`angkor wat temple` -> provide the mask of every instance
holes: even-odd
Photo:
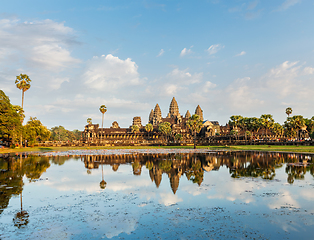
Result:
[[[141,117],[137,116],[133,118],[133,122],[131,126],[127,128],[120,128],[118,123],[115,120],[110,128],[99,128],[99,124],[87,124],[82,134],[82,139],[84,143],[99,145],[158,145],[166,143],[163,136],[158,130],[158,124],[165,122],[170,122],[172,131],[168,140],[173,143],[192,144],[193,138],[190,130],[187,125],[187,121],[191,116],[189,109],[184,116],[180,114],[178,103],[174,97],[172,98],[167,116],[163,119],[161,110],[158,104],[156,104],[155,108],[150,111],[148,123],[153,124],[153,130],[150,132],[146,131],[144,126],[141,121]],[[218,121],[211,121],[205,120],[204,122],[203,112],[200,106],[198,105],[195,110],[195,114],[199,115],[201,120],[203,121],[203,125],[202,129],[198,135],[198,139],[206,141],[209,137],[220,133],[220,127]],[[136,125],[140,128],[138,132],[132,132],[132,126]],[[179,133],[181,138],[179,141],[174,137]]]

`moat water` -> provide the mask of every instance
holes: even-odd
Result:
[[[8,158],[0,158],[0,239],[201,239],[313,239],[314,231],[314,156],[305,154],[262,153],[256,152],[214,152],[207,150],[87,150],[79,151],[40,153],[26,156],[18,155]]]

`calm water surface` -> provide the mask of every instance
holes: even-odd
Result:
[[[0,239],[169,239],[313,239],[314,229],[314,167],[312,163],[314,156],[310,155],[246,152],[211,152],[207,150],[192,151],[188,150],[113,150],[91,151],[86,150],[25,156],[16,156],[12,158],[0,158]]]

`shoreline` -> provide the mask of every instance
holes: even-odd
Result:
[[[29,155],[32,154],[44,153],[55,152],[64,152],[76,150],[117,150],[121,149],[126,150],[130,149],[155,150],[161,149],[168,150],[174,149],[181,150],[194,150],[193,146],[150,146],[152,147],[144,146],[129,146],[119,147],[121,146],[107,147],[100,146],[96,147],[36,147],[32,148],[0,149],[0,157],[8,155],[12,155],[25,154]],[[314,146],[284,146],[262,145],[239,145],[235,146],[197,146],[196,150],[223,151],[249,151],[270,152],[287,153],[310,154],[314,154]]]

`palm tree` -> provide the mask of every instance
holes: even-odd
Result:
[[[132,133],[136,133],[135,134],[140,131],[139,126],[137,125],[132,125],[131,128]]]
[[[288,116],[288,118],[291,113],[292,115],[292,109],[293,108],[289,107],[287,108],[286,109],[286,113]]]
[[[200,131],[202,126],[202,121],[199,116],[200,115],[195,114],[194,113],[188,121],[187,120],[187,125],[189,128],[194,134],[194,149],[196,149],[196,133]]]
[[[24,74],[19,74],[21,75],[17,76],[16,77],[15,83],[17,88],[21,90],[22,90],[22,103],[21,107],[23,108],[24,99],[24,95],[25,91],[27,91],[30,87],[31,85],[30,84],[31,80],[28,75]]]
[[[304,118],[302,118],[304,117],[300,115],[296,115],[290,118],[293,120],[291,121],[294,127],[294,128],[297,132],[297,137],[299,141],[300,138],[300,130],[301,130],[306,127]]]
[[[102,128],[103,128],[104,114],[106,113],[107,109],[105,105],[101,105],[99,109],[102,114]]]
[[[233,115],[230,117],[229,124],[229,125],[233,127],[234,130],[238,131],[238,126],[242,125],[241,124],[241,122],[243,118],[241,115]]]
[[[283,127],[282,125],[278,123],[274,123],[273,128],[273,132],[275,133],[276,137],[281,136],[283,133]]]
[[[91,118],[87,118],[87,122],[88,124],[92,124],[92,119]]]
[[[149,134],[149,133],[153,131],[153,125],[149,123],[147,125],[146,123],[145,129],[147,133],[148,131],[148,136]]]
[[[263,114],[263,116],[262,114],[260,118],[261,122],[261,125],[264,127],[265,131],[265,137],[267,141],[267,129],[269,129],[273,128],[274,120],[272,115],[270,114]]]
[[[251,119],[247,117],[244,117],[240,119],[239,124],[240,122],[240,127],[244,130],[245,138],[245,145],[247,141],[247,132],[249,131],[247,131],[249,127]]]
[[[158,127],[158,131],[162,133],[166,138],[166,142],[168,142],[168,136],[171,135],[172,130],[171,125],[169,122],[163,122],[159,124]]]

